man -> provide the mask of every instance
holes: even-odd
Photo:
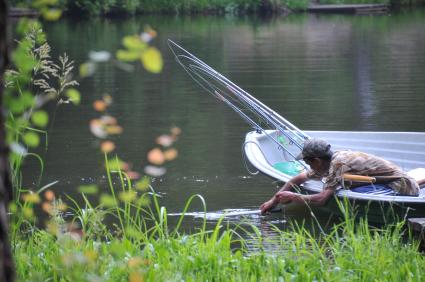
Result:
[[[261,205],[260,209],[263,214],[279,203],[299,202],[304,203],[309,203],[317,205],[324,205],[340,186],[345,173],[366,176],[382,176],[390,180],[383,184],[400,195],[418,196],[419,192],[419,187],[415,180],[402,171],[399,167],[384,159],[368,154],[362,152],[344,151],[339,151],[333,152],[329,143],[321,139],[314,138],[305,141],[302,152],[295,159],[302,160],[310,166],[310,170],[304,171],[291,179],[268,201]],[[306,195],[290,192],[293,187],[300,185],[308,180],[313,179],[319,180],[324,178],[324,183],[322,191],[316,194]]]

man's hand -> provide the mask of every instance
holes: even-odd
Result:
[[[264,203],[260,206],[261,214],[264,214],[272,208],[277,204],[276,198],[274,197],[268,201]]]
[[[283,192],[279,192],[274,196],[277,198],[278,202],[283,204],[288,203],[294,200],[298,195],[295,193],[288,191],[281,191]]]
[[[279,203],[283,203],[283,204],[291,202],[291,201],[298,196],[296,195],[298,194],[287,191],[284,191],[276,193],[269,201],[268,201],[264,203],[260,206],[261,214],[264,214]]]

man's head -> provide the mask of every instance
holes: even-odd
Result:
[[[296,158],[296,160],[302,160],[300,159],[306,160],[318,158],[324,160],[330,161],[331,158],[333,153],[331,150],[331,145],[326,141],[322,139],[317,138],[313,138],[305,141],[304,144],[302,151]]]

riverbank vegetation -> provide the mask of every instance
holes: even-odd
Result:
[[[403,231],[403,224],[398,224],[379,229],[370,228],[366,221],[356,222],[348,216],[330,231],[317,236],[301,226],[295,227],[284,231],[274,228],[276,235],[274,239],[275,249],[264,248],[261,232],[256,226],[230,226],[220,219],[212,230],[205,229],[205,223],[188,235],[179,230],[180,219],[176,227],[169,227],[166,208],[160,206],[154,197],[154,210],[140,209],[140,215],[132,214],[121,209],[121,220],[132,224],[124,228],[120,227],[113,232],[105,229],[103,219],[117,211],[93,206],[86,202],[85,207],[75,209],[76,216],[72,222],[82,224],[83,228],[81,232],[58,228],[38,229],[33,226],[13,239],[13,245],[19,281],[213,281],[406,281],[420,281],[425,273],[425,258],[418,250],[418,244],[410,239]],[[63,226],[63,219],[56,217],[57,226]],[[197,196],[188,201],[188,205]],[[255,243],[255,252],[251,247]]]
[[[418,249],[419,243],[412,239],[401,223],[379,228],[371,228],[366,221],[356,222],[348,212],[342,222],[326,232],[318,225],[319,236],[301,225],[283,231],[267,223],[277,235],[273,238],[276,248],[271,252],[258,226],[246,224],[229,225],[222,217],[213,228],[207,228],[206,218],[188,233],[181,230],[185,220],[184,215],[171,224],[167,208],[162,206],[149,178],[137,176],[138,181],[133,181],[134,172],[116,156],[113,135],[123,131],[115,118],[106,112],[112,104],[112,97],[105,95],[92,103],[98,114],[89,126],[104,157],[106,181],[103,194],[96,185],[78,186],[82,200],[78,201],[54,191],[55,183],[42,184],[41,180],[35,182],[34,187],[23,187],[21,166],[24,157],[34,157],[39,160],[41,172],[44,165],[41,157],[28,151],[39,146],[48,132],[49,114],[40,108],[44,103],[55,102],[58,106],[80,104],[81,97],[71,76],[73,63],[64,55],[58,60],[50,57],[50,49],[39,25],[35,25],[20,41],[13,54],[15,70],[8,72],[6,104],[8,108],[8,143],[12,148],[12,163],[15,195],[11,210],[11,242],[19,281],[273,281],[402,281],[406,280],[419,281],[425,274],[425,259]],[[140,36],[123,37],[123,48],[115,54],[122,64],[138,60],[153,74],[161,71],[162,63],[161,54],[140,38],[149,41],[157,34],[149,28]],[[157,147],[148,152],[147,160],[153,165],[145,167],[145,172],[166,173],[160,166],[177,156],[177,151],[170,147],[181,132],[175,126],[169,134],[158,136]],[[90,54],[91,59],[79,68],[81,77],[89,76],[98,64],[110,61],[111,53],[97,51]],[[190,197],[182,213],[186,212],[194,201],[201,201],[206,211],[206,204],[200,195]],[[131,69],[130,65],[120,64],[123,69]]]
[[[60,0],[47,1],[51,5],[69,15],[91,15],[104,16],[123,15],[146,14],[211,14],[215,15],[230,14],[238,15],[247,14],[286,14],[292,11],[306,11],[312,1],[308,0],[172,0],[159,0],[155,1],[145,0]],[[421,4],[425,4],[424,0],[321,0],[318,4],[382,4],[396,6],[408,6]],[[15,7],[36,7],[38,2],[44,1],[16,0],[11,0],[10,3]]]

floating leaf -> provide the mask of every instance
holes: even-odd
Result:
[[[172,145],[174,141],[174,139],[169,135],[167,135],[163,134],[165,135],[160,135],[160,136],[156,138],[156,143],[165,147],[168,147]]]
[[[84,63],[79,66],[79,73],[82,78],[90,76],[94,74],[96,70],[96,64],[92,62],[86,62],[88,63]]]
[[[50,21],[54,21],[58,20],[61,16],[62,15],[62,11],[60,9],[50,8],[48,9],[43,9],[42,11],[42,15],[45,20]]]
[[[104,115],[100,117],[100,120],[103,124],[108,125],[116,125],[117,123],[117,119],[114,117],[108,115]]]
[[[93,107],[96,111],[101,112],[105,111],[107,107],[106,103],[104,101],[100,100],[97,100],[93,102]]]
[[[112,126],[107,126],[105,129],[105,131],[109,134],[114,135],[121,134],[123,132],[123,128],[121,126],[115,125],[110,125]]]
[[[156,165],[160,165],[164,163],[165,161],[165,157],[162,151],[158,148],[153,148],[155,149],[150,150],[147,155],[147,158],[149,162]]]
[[[151,178],[146,176],[145,175],[142,179],[136,182],[135,187],[138,190],[142,191],[146,191],[148,189],[151,182]]]
[[[178,151],[176,149],[172,148],[167,150],[164,153],[165,158],[168,162],[169,161],[176,159],[178,155]]]
[[[113,100],[112,96],[108,94],[104,94],[102,98],[106,105],[108,106],[112,104]]]
[[[55,195],[53,191],[51,190],[46,190],[44,194],[45,199],[48,201],[53,201],[55,199]]]
[[[116,55],[117,59],[122,61],[129,62],[134,61],[140,58],[140,51],[132,51],[122,50],[118,50],[116,53]]]
[[[90,121],[90,130],[93,135],[99,138],[106,138],[107,136],[107,135],[106,131],[105,131],[101,121],[98,119],[94,119]]]
[[[166,169],[163,167],[158,167],[149,165],[144,168],[145,173],[154,177],[158,177],[164,175],[166,173]]]
[[[181,129],[179,127],[175,127],[175,126],[171,128],[170,131],[172,134],[172,135],[177,136],[181,134]]]
[[[37,133],[30,131],[23,134],[22,138],[25,144],[30,147],[37,147],[39,144],[40,143],[40,139]]]
[[[124,192],[120,192],[119,195],[119,199],[124,202],[132,202],[136,199],[137,195],[138,194],[134,191],[128,191]]]
[[[105,141],[101,143],[100,147],[102,152],[107,153],[108,153],[112,152],[115,148],[115,144],[111,141]]]
[[[141,54],[141,60],[146,70],[153,73],[157,73],[161,72],[163,66],[163,62],[161,54],[156,48],[152,47],[151,47]]]
[[[49,119],[47,112],[43,111],[44,110],[41,110],[34,112],[31,117],[31,122],[32,120],[33,124],[39,127],[46,127],[48,122],[48,117]]]
[[[117,202],[115,198],[112,196],[108,194],[101,194],[101,195],[99,200],[102,205],[106,207],[113,207],[117,206]]]
[[[94,185],[82,185],[78,187],[79,192],[85,194],[96,194],[98,191],[98,186],[93,184]]]
[[[26,193],[22,195],[22,199],[26,202],[29,203],[37,204],[41,202],[41,198],[40,198],[39,194],[31,192],[30,193]]]
[[[133,36],[126,36],[122,39],[122,43],[124,46],[130,50],[140,50],[138,51],[144,50],[147,46],[147,44],[145,42],[141,41],[139,37],[135,35],[131,35]]]
[[[74,105],[79,105],[81,101],[81,96],[79,91],[73,88],[69,89],[68,89],[65,94]]]
[[[111,53],[107,51],[90,51],[89,54],[89,59],[94,62],[105,62],[109,61],[111,57]]]

